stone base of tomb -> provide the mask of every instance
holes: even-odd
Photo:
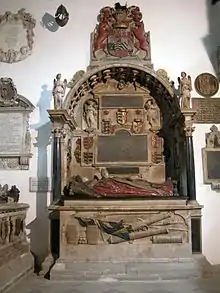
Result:
[[[15,203],[11,204],[1,204],[0,209],[0,275],[0,293],[7,289],[33,269],[34,265],[34,260],[32,255],[30,251],[30,246],[28,242],[26,237],[25,226],[26,213],[29,206],[26,204],[22,204]]]
[[[34,264],[32,253],[28,252],[22,254],[15,258],[11,260],[2,266],[0,268],[0,292],[3,292],[13,285],[20,279],[24,277],[30,272],[33,270]]]
[[[130,277],[136,274],[140,277],[145,277],[152,269],[159,276],[169,277],[168,267],[173,271],[178,266],[176,277],[182,276],[187,277],[197,274],[201,274],[201,270],[198,269],[205,260],[201,254],[195,258],[192,253],[192,241],[195,241],[192,231],[192,223],[193,219],[201,219],[201,206],[196,202],[188,202],[184,199],[136,200],[74,200],[64,201],[64,206],[50,206],[50,210],[58,212],[60,220],[60,255],[50,272],[50,279],[77,278],[97,279],[102,276],[116,278],[125,276]],[[149,275],[151,279],[155,275],[151,273]],[[118,231],[112,232],[111,228]],[[109,229],[106,234],[106,229]]]

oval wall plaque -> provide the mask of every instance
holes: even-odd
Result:
[[[211,97],[215,95],[218,92],[219,88],[219,82],[217,78],[213,75],[209,73],[202,73],[196,77],[194,85],[197,93],[204,97]]]
[[[22,8],[15,14],[10,12],[6,12],[2,15],[0,15],[0,62],[11,63],[17,62],[23,60],[30,55],[31,55],[33,47],[34,41],[34,30],[36,23],[35,19],[28,13]]]

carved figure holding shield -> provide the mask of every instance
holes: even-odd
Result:
[[[65,93],[67,85],[67,81],[65,78],[62,82],[61,77],[61,73],[57,74],[56,79],[54,79],[54,85],[52,93],[53,93],[54,101],[54,108],[57,109],[62,109],[63,103],[63,98],[65,95]]]

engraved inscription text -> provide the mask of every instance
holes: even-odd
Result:
[[[192,105],[193,109],[197,111],[195,118],[195,123],[200,123],[215,124],[219,124],[220,122],[220,98],[193,98],[192,101]]]
[[[23,114],[21,113],[0,113],[0,155],[4,154],[17,153],[22,153],[23,133]]]

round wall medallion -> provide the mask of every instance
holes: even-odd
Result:
[[[218,92],[219,88],[219,82],[217,78],[213,75],[209,73],[202,73],[196,77],[194,87],[195,85],[195,91],[196,89],[197,93],[204,97],[211,97],[215,95]]]

